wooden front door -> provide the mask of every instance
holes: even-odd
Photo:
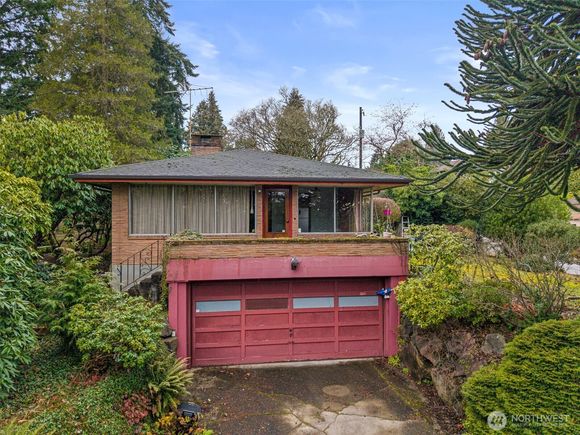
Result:
[[[263,221],[264,225],[263,232],[263,237],[291,237],[291,188],[286,188],[273,187],[263,189]]]

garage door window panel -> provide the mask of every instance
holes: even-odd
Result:
[[[352,307],[378,307],[378,296],[340,296],[339,299],[339,307],[343,308]]]
[[[222,300],[220,301],[198,301],[196,304],[196,312],[199,313],[229,312],[236,311],[240,311],[241,307],[241,300]]]
[[[293,309],[305,309],[334,308],[334,297],[302,297],[296,298],[296,296],[293,300]]]

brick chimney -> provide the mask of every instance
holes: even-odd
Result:
[[[204,134],[192,134],[191,137],[190,143],[189,143],[192,156],[200,156],[204,155],[211,154],[223,151],[222,139],[222,135]]]

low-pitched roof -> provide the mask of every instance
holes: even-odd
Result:
[[[231,181],[247,182],[251,181],[300,183],[311,182],[327,182],[404,185],[411,181],[405,177],[390,175],[377,171],[350,167],[255,150],[238,149],[206,155],[169,159],[124,165],[74,174],[72,178],[78,181],[96,183],[108,183],[128,181]]]

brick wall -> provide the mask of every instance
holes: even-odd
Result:
[[[206,241],[185,242],[181,244],[172,246],[169,254],[171,258],[215,258],[250,258],[300,256],[306,257],[321,256],[403,256],[407,254],[407,242],[399,239],[377,239],[368,241],[344,238],[333,240],[329,239],[292,241],[288,239],[277,241],[275,239],[247,241],[247,242],[210,240]]]
[[[212,154],[217,153],[222,151],[224,150],[220,147],[210,146],[195,146],[191,147],[191,155],[194,156],[200,156]]]

